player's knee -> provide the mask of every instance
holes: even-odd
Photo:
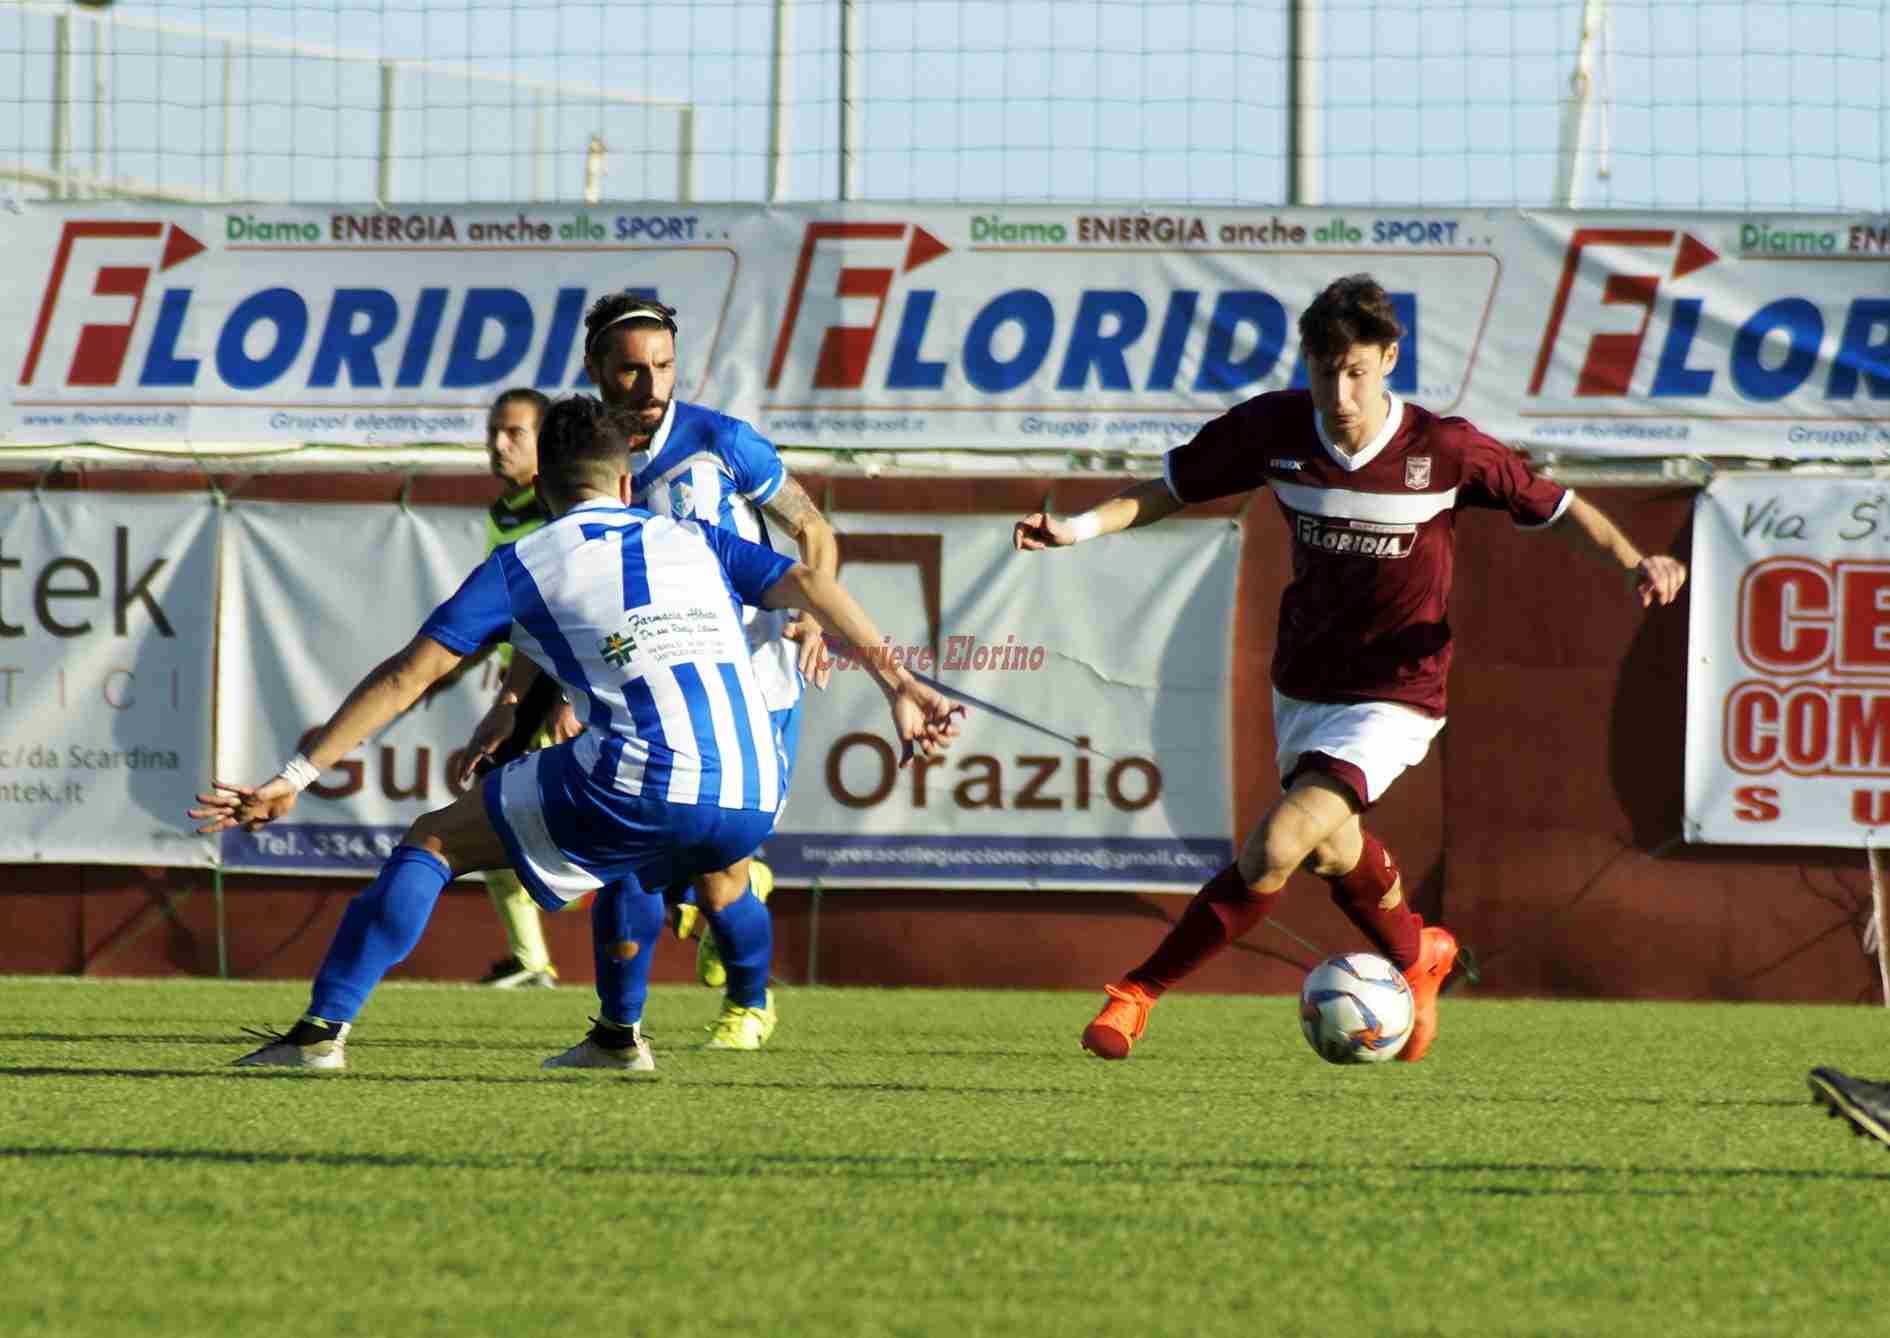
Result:
[[[748,871],[746,865],[741,865],[739,871],[723,870],[702,875],[694,882],[698,904],[706,911],[719,913],[741,898],[749,887]]]
[[[1339,878],[1350,872],[1356,866],[1359,856],[1359,845],[1355,838],[1348,847],[1345,842],[1329,839],[1315,847],[1304,863],[1308,871],[1321,878]]]
[[[1261,890],[1278,890],[1307,858],[1309,850],[1297,831],[1282,827],[1268,832],[1259,846],[1260,872],[1263,879],[1271,885]]]
[[[1236,870],[1250,892],[1256,895],[1266,895],[1281,890],[1290,875],[1290,869],[1283,872],[1270,867],[1267,862],[1263,851],[1250,848],[1243,851],[1236,862]]]

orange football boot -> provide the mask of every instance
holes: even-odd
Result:
[[[1440,926],[1425,926],[1421,932],[1420,954],[1417,962],[1403,972],[1414,996],[1414,1020],[1408,1040],[1396,1057],[1399,1061],[1412,1062],[1422,1059],[1434,1040],[1438,1027],[1438,999],[1440,991],[1457,958],[1459,947],[1453,934]]]
[[[1126,979],[1118,984],[1105,986],[1108,1002],[1082,1032],[1081,1047],[1096,1057],[1111,1060],[1122,1060],[1128,1057],[1133,1046],[1146,1029],[1148,1014],[1157,999]]]

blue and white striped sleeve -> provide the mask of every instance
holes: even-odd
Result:
[[[752,503],[758,506],[767,502],[779,489],[787,477],[787,470],[774,445],[746,422],[735,420],[734,430],[722,445],[721,452],[739,491]]]
[[[456,592],[436,608],[420,628],[419,633],[464,656],[485,645],[507,640],[513,620],[509,592],[501,562],[501,556],[509,551],[508,546],[495,551],[466,578]]]
[[[762,545],[751,542],[730,531],[714,526],[705,525],[697,527],[716,554],[734,592],[746,605],[761,606],[763,595],[796,563],[793,559]]]

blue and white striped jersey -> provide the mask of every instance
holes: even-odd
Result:
[[[420,632],[459,654],[506,639],[558,679],[588,728],[575,745],[575,760],[595,783],[630,795],[676,803],[774,811],[782,800],[782,766],[763,694],[756,683],[740,618],[793,565],[791,560],[716,527],[652,516],[645,511],[595,500],[581,505],[519,541],[496,549],[428,619]]]
[[[674,400],[647,452],[633,458],[633,503],[656,514],[712,525],[764,546],[776,547],[760,508],[780,489],[788,474],[774,446],[748,423],[697,405]],[[756,676],[771,710],[787,710],[799,701],[805,684],[798,670],[798,647],[781,635],[792,614],[749,607],[742,614]],[[799,557],[791,541],[775,550]]]

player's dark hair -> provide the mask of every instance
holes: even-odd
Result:
[[[567,502],[586,489],[607,492],[614,490],[619,477],[628,471],[630,452],[649,438],[639,432],[636,411],[607,405],[601,399],[577,393],[551,403],[539,430],[538,467],[539,483]]]
[[[585,354],[587,358],[594,352],[599,338],[605,330],[621,324],[634,328],[638,326],[655,326],[668,329],[673,336],[677,332],[676,309],[645,295],[627,289],[600,297],[588,310],[585,317]]]
[[[1303,351],[1308,358],[1327,362],[1342,357],[1350,347],[1360,344],[1382,347],[1398,344],[1405,332],[1387,292],[1368,274],[1361,273],[1339,278],[1326,287],[1300,317],[1298,325]]]
[[[518,402],[529,403],[535,411],[537,422],[541,427],[551,403],[548,396],[534,388],[526,386],[518,386],[506,389],[493,401],[490,412],[496,413],[507,404]]]

